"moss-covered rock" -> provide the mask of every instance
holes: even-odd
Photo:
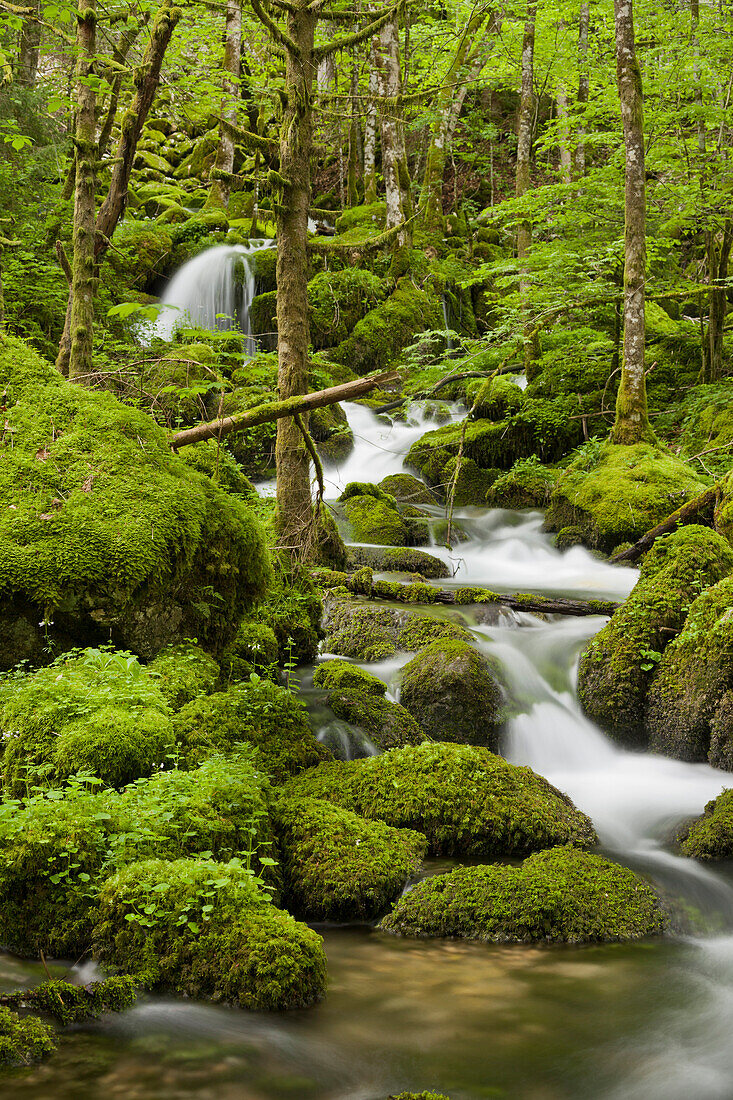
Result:
[[[329,660],[318,666],[314,673],[313,680],[314,686],[329,690],[344,691],[356,691],[368,696],[380,698],[386,694],[386,685],[377,677],[356,665],[343,660]]]
[[[262,531],[245,503],[224,492],[171,453],[164,432],[144,413],[119,403],[113,396],[70,383],[20,341],[6,335],[0,341],[0,385],[6,394],[8,427],[1,445],[0,492],[7,504],[0,527],[0,593],[4,616],[12,620],[21,612],[31,629],[25,652],[2,653],[0,661],[5,668],[24,657],[37,658],[49,641],[108,637],[150,659],[165,645],[192,636],[214,651],[226,645],[246,609],[264,595],[270,572]]]
[[[435,493],[423,482],[408,473],[391,474],[381,480],[378,487],[401,503],[417,505],[424,504],[438,504],[438,499]]]
[[[385,494],[378,498],[373,492],[357,495],[342,496],[345,514],[350,525],[353,540],[357,542],[373,543],[381,545],[403,546],[410,542],[409,529],[403,520],[393,498],[387,499]]]
[[[326,963],[320,936],[273,906],[259,891],[251,876],[239,864],[188,860],[148,860],[128,866],[106,882],[101,895],[100,918],[95,930],[95,951],[107,967],[137,976],[149,987],[261,1010],[279,1010],[305,1007],[322,998],[326,988]]]
[[[331,354],[334,361],[346,365],[357,375],[388,366],[412,340],[417,333],[440,327],[442,323],[440,300],[435,292],[429,289],[419,289],[409,276],[399,279],[393,293],[357,323],[351,335],[340,343]]]
[[[484,419],[497,422],[502,421],[508,416],[519,411],[524,403],[525,395],[522,389],[507,375],[499,375],[491,379],[473,379],[466,384],[465,394],[467,404],[473,408],[474,419]]]
[[[370,271],[355,267],[350,267],[340,271],[325,271],[316,275],[308,284],[308,300],[310,333],[313,346],[316,350],[334,347],[349,337],[357,324],[386,296],[386,285]]]
[[[260,620],[272,629],[277,640],[280,666],[295,662],[301,663],[314,661],[318,653],[319,641],[324,636],[321,628],[322,608],[321,597],[308,571],[302,568],[293,569],[280,565],[276,571],[268,600],[260,613]]]
[[[348,811],[323,801],[310,798],[289,797],[281,800],[274,809],[274,821],[278,838],[283,878],[283,904],[296,915],[306,920],[370,920],[380,916],[400,894],[410,876],[417,871],[427,846],[425,837],[419,833],[390,827],[377,822],[367,821]]]
[[[148,667],[148,671],[156,677],[158,687],[171,708],[175,710],[199,696],[213,693],[221,675],[218,663],[194,643],[189,642],[164,648]]]
[[[54,1031],[49,1025],[33,1016],[22,1017],[7,1007],[0,1007],[0,1067],[15,1067],[31,1065],[53,1052],[57,1045]]]
[[[666,924],[660,899],[652,887],[635,873],[596,855],[564,847],[533,854],[518,867],[506,865],[465,867],[424,880],[403,896],[380,926],[384,931],[407,936],[451,936],[495,942],[550,942],[569,943],[627,941],[662,933]]]
[[[498,746],[498,733],[502,720],[502,693],[494,671],[486,660],[467,642],[459,640],[438,640],[425,647],[402,670],[400,701],[417,720],[425,732],[435,740],[459,742],[472,745],[482,745],[495,751]]]
[[[420,744],[425,738],[425,732],[411,714],[401,705],[373,695],[366,694],[358,690],[342,690],[332,691],[327,698],[328,704],[337,716],[352,725],[359,727],[367,733],[371,741],[380,749],[385,750],[397,747]]]
[[[691,604],[701,589],[722,579],[733,569],[733,553],[726,540],[709,529],[692,524],[656,541],[641,566],[639,581],[625,603],[612,617],[610,621],[591,641],[581,657],[578,678],[579,699],[587,715],[617,741],[631,746],[645,746],[644,712],[651,675],[667,643],[681,630]]]
[[[277,639],[272,628],[262,623],[248,620],[241,624],[234,641],[221,660],[222,677],[228,682],[235,682],[249,679],[253,673],[266,678],[275,679],[279,650]]]
[[[118,227],[114,235],[114,247],[108,252],[108,261],[112,270],[124,285],[146,292],[152,291],[153,285],[170,271],[172,260],[173,240],[171,234],[164,226],[147,221],[138,222],[132,219],[125,219]]]
[[[324,651],[364,661],[380,660],[393,655],[397,649],[415,651],[440,638],[452,638],[470,640],[471,636],[463,627],[446,619],[377,607],[356,599],[348,599],[331,592],[324,602],[324,628],[327,634],[324,644]]]
[[[681,848],[685,855],[700,860],[733,860],[733,790],[727,788],[717,798],[710,801],[705,807],[704,812],[701,816],[685,826],[680,833]]]
[[[498,477],[493,483],[487,494],[486,500],[490,506],[512,509],[533,508],[542,508],[546,507],[557,481],[557,471],[540,463],[533,457],[517,461],[509,472]]]
[[[386,572],[403,572],[411,574],[417,574],[430,579],[437,579],[451,576],[451,572],[447,564],[433,555],[421,550],[409,547],[389,548],[362,546],[363,547],[349,547],[347,560],[350,565],[363,566]]]
[[[290,781],[286,788],[288,794],[325,799],[370,820],[380,820],[394,827],[414,829],[427,836],[430,854],[494,857],[519,856],[558,844],[588,847],[597,841],[591,821],[574,807],[570,799],[528,768],[514,766],[482,748],[451,744],[426,743],[394,750],[365,760],[321,765]]]
[[[256,746],[266,769],[278,782],[327,758],[328,754],[315,739],[308,723],[304,706],[287,690],[267,681],[256,678],[232,687],[227,691],[200,698],[184,706],[174,719],[174,730],[181,755],[191,765],[215,753],[230,751],[237,742],[247,742]]]
[[[686,502],[701,494],[706,487],[694,470],[666,450],[643,442],[629,447],[605,443],[600,446],[591,445],[561,475],[552,496],[546,518],[547,529],[557,531],[570,525],[580,528],[588,545],[609,552],[621,542],[635,541]]]
[[[311,435],[317,446],[318,452],[323,460],[330,463],[337,463],[344,460],[352,452],[354,445],[354,438],[345,413],[340,405],[337,404],[314,410],[309,414],[308,427]]]
[[[650,749],[687,761],[709,761],[715,766],[733,771],[733,711],[730,694],[733,687],[733,579],[728,577],[702,592],[692,604],[681,632],[665,649],[648,692],[646,726]]]
[[[174,747],[169,708],[155,678],[128,652],[86,650],[60,659],[32,674],[7,679],[0,687],[0,728],[3,733],[2,773],[6,791],[22,797],[34,783],[67,777],[84,770],[111,786],[121,786],[160,767]]]

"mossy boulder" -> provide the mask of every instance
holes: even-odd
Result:
[[[173,749],[173,734],[169,706],[155,679],[129,652],[89,650],[63,657],[34,673],[6,679],[0,687],[0,728],[3,734],[2,774],[5,790],[22,797],[34,783],[67,777],[84,770],[110,786],[122,786],[161,767]]]
[[[212,693],[219,682],[221,671],[217,662],[194,643],[188,642],[164,648],[148,666],[148,672],[154,676],[158,687],[171,708],[175,710],[199,696]]]
[[[733,569],[733,551],[724,539],[708,528],[690,525],[655,541],[641,566],[639,580],[628,599],[605,626],[591,641],[581,657],[578,678],[579,699],[587,715],[618,742],[643,748],[648,740],[644,727],[646,698],[653,671],[667,643],[681,630],[690,607],[700,590],[719,581]]]
[[[391,474],[381,480],[378,487],[401,503],[417,505],[426,504],[438,504],[438,499],[436,495],[425,483],[408,473]]]
[[[545,466],[533,457],[516,462],[510,471],[498,477],[493,483],[486,496],[487,503],[491,506],[510,509],[539,508],[546,508],[557,481],[558,475],[556,469]]]
[[[727,788],[716,798],[707,803],[701,816],[685,826],[680,833],[681,848],[684,854],[693,858],[706,861],[733,859],[733,790]]]
[[[329,756],[312,734],[304,707],[291,692],[268,681],[256,679],[232,686],[227,692],[219,692],[196,700],[184,706],[174,719],[173,725],[179,750],[190,766],[213,754],[230,751],[237,742],[247,742],[257,748],[265,768],[277,781],[320,762]]]
[[[30,989],[24,989],[5,997],[6,1003],[53,1017],[63,1027],[97,1018],[104,1013],[124,1010],[131,1007],[136,1001],[137,989],[134,979],[123,976],[114,976],[104,980],[92,982],[82,986],[76,985],[62,979],[52,979]]]
[[[504,420],[507,416],[520,411],[526,397],[523,391],[510,377],[499,375],[488,381],[484,379],[473,379],[466,384],[465,395],[467,404],[473,408],[474,419],[484,419],[498,422]]]
[[[26,625],[25,633],[12,626],[16,647],[0,654],[0,664],[6,668],[23,658],[38,658],[50,639],[68,646],[70,637],[88,640],[111,635],[117,643],[150,659],[165,645],[193,636],[215,652],[227,643],[246,609],[265,595],[271,569],[261,529],[245,502],[228,494],[172,454],[164,432],[144,413],[120,403],[110,394],[71,384],[22,342],[6,334],[0,342],[0,385],[6,394],[8,427],[1,446],[0,487],[6,505],[0,530],[0,592],[3,621],[17,624],[19,615]]]
[[[222,678],[228,682],[236,682],[249,679],[253,673],[259,676],[272,679],[276,678],[279,655],[278,641],[271,627],[260,622],[247,620],[240,625],[236,638],[221,660]]]
[[[425,738],[424,731],[405,708],[384,698],[386,686],[383,682],[358,666],[345,661],[333,660],[320,665],[316,671],[313,680],[314,686],[328,689],[327,702],[337,717],[364,730],[375,745],[384,750],[409,744],[420,744]]]
[[[309,415],[308,427],[321,458],[328,463],[337,463],[344,460],[352,452],[354,445],[354,438],[345,413],[340,405],[336,404],[320,409],[313,410]]]
[[[312,278],[308,285],[309,326],[313,347],[317,350],[334,347],[349,337],[357,324],[386,296],[386,285],[370,271],[357,267],[350,267],[340,271],[324,271]]]
[[[169,272],[172,261],[173,240],[170,232],[163,226],[147,221],[136,221],[132,219],[126,219],[120,223],[114,235],[114,247],[108,252],[108,261],[113,272],[124,285],[145,292],[151,292],[154,284]]]
[[[364,820],[353,813],[324,801],[311,798],[288,797],[281,800],[273,810],[283,877],[283,904],[297,916],[307,920],[352,921],[373,919],[381,915],[399,895],[410,877],[419,867],[427,846],[425,837],[419,833]]]
[[[439,558],[422,550],[410,547],[388,548],[364,546],[360,547],[348,547],[348,565],[365,566],[385,572],[403,572],[411,574],[417,574],[430,579],[437,579],[451,576],[451,571],[447,564]]]
[[[339,499],[344,502],[344,511],[351,528],[353,541],[383,545],[400,546],[406,545],[410,540],[408,526],[403,520],[397,507],[395,500],[380,492],[380,497],[371,492],[360,494],[347,494],[350,485]]]
[[[321,765],[288,782],[287,794],[325,799],[368,819],[379,820],[394,827],[414,829],[427,837],[429,854],[486,857],[522,856],[557,844],[571,844],[582,848],[592,846],[597,840],[591,821],[573,805],[569,798],[527,767],[516,767],[484,749],[454,744],[425,743],[389,751],[365,760]]]
[[[383,698],[386,692],[386,685],[377,677],[367,671],[352,663],[344,660],[331,660],[320,664],[314,673],[313,680],[314,686],[329,690],[344,691],[356,691],[370,697]]]
[[[440,475],[441,480],[440,485],[441,491],[447,496],[452,493],[453,504],[459,507],[485,506],[487,498],[496,480],[500,474],[500,470],[493,468],[484,469],[470,457],[462,456],[459,464],[458,457],[450,457],[443,466]]]
[[[540,942],[571,943],[628,941],[663,933],[666,922],[661,900],[653,888],[635,873],[597,855],[568,848],[557,848],[533,854],[519,866],[502,865],[465,867],[424,880],[403,896],[380,926],[383,931],[406,936],[446,936],[495,942]]]
[[[399,649],[415,651],[439,638],[454,638],[470,640],[471,636],[462,626],[448,620],[424,615],[416,615],[383,607],[375,607],[360,600],[347,598],[331,593],[324,601],[324,628],[327,634],[324,644],[324,651],[359,660],[374,661],[390,657]]]
[[[424,731],[435,740],[485,746],[495,751],[498,746],[498,733],[502,720],[502,693],[494,668],[466,641],[445,639],[433,642],[419,652],[402,670],[400,702],[417,720]]]
[[[733,770],[733,578],[727,577],[701,593],[691,605],[682,630],[665,649],[649,689],[646,714],[646,728],[651,750],[689,761],[705,761],[727,770]]]
[[[322,610],[321,597],[308,571],[303,568],[285,568],[281,566],[277,569],[267,602],[260,611],[259,620],[272,629],[277,641],[279,654],[278,661],[281,667],[290,662],[302,663],[315,661],[323,632],[321,628]]]
[[[106,967],[137,976],[148,987],[258,1010],[280,1010],[306,1007],[325,995],[326,963],[320,936],[269,903],[240,864],[187,860],[166,861],[153,859],[129,865],[106,882],[101,894],[99,921],[95,929],[95,952]]]
[[[336,362],[346,365],[357,375],[385,367],[395,360],[417,333],[442,327],[442,316],[439,296],[431,289],[419,289],[410,277],[401,277],[392,294],[368,313],[357,323],[350,336],[341,342],[331,353],[331,358]]]
[[[30,1065],[49,1055],[56,1049],[57,1043],[53,1028],[34,1016],[22,1016],[6,1007],[0,1007],[0,1067],[17,1067]]]
[[[578,527],[583,533],[586,544],[609,553],[621,542],[634,542],[682,505],[702,493],[707,486],[692,468],[663,448],[644,443],[627,446],[605,443],[587,448],[561,475],[553,492],[546,516],[546,529],[556,531],[568,526]]]

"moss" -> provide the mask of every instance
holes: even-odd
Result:
[[[359,321],[385,297],[385,286],[381,280],[369,271],[354,266],[340,271],[325,271],[315,276],[308,284],[309,321],[311,338],[314,348],[319,349],[335,347],[349,336]]]
[[[338,463],[344,460],[352,452],[354,444],[354,438],[345,413],[339,404],[314,410],[309,414],[308,423],[309,431],[317,447],[318,452],[323,460],[329,463]]]
[[[277,295],[275,291],[261,293],[254,297],[250,304],[249,320],[252,333],[259,337],[268,337],[260,342],[266,350],[275,350],[277,341]]]
[[[625,941],[663,933],[666,923],[660,899],[651,886],[633,872],[599,856],[566,848],[558,848],[533,854],[518,867],[503,865],[458,868],[449,874],[434,876],[416,885],[381,923],[383,931],[410,936],[451,936],[495,942],[542,942],[569,943]]]
[[[720,497],[715,513],[715,528],[733,545],[733,478],[730,472],[722,480],[722,489]]]
[[[405,473],[400,473],[387,476],[380,481],[378,487],[401,503],[416,504],[434,504],[438,503],[436,495],[422,482],[412,475]]]
[[[96,981],[83,986],[74,985],[64,980],[49,980],[36,987],[5,996],[6,1003],[51,1016],[63,1027],[96,1018],[106,1012],[123,1011],[136,1003],[137,989],[135,981],[131,977],[115,976],[102,981]]]
[[[382,750],[418,744],[425,740],[425,733],[413,716],[402,705],[353,689],[333,690],[328,697],[328,704],[337,716],[350,724],[358,727],[366,732],[373,744]]]
[[[394,827],[414,829],[427,836],[430,854],[493,857],[518,856],[562,843],[586,848],[597,841],[591,821],[575,808],[570,799],[527,767],[515,767],[484,749],[445,743],[424,743],[390,751],[365,760],[321,765],[288,782],[286,793],[324,799],[368,819],[382,821]]]
[[[320,999],[325,992],[326,964],[320,936],[269,904],[244,868],[234,863],[148,860],[128,866],[106,882],[101,895],[100,920],[95,930],[95,950],[106,966],[139,976],[149,987],[259,1010],[279,1010],[305,1007]],[[143,915],[150,905],[154,911],[148,916]]]
[[[345,513],[351,527],[353,541],[384,545],[403,546],[409,541],[408,530],[395,506],[387,504],[371,495],[349,497],[345,505]]]
[[[525,394],[509,377],[500,375],[490,380],[484,379],[473,379],[467,383],[465,390],[467,404],[473,408],[474,419],[484,419],[498,422],[503,420],[508,416],[520,410],[525,399]]]
[[[278,781],[316,764],[329,755],[314,738],[307,720],[304,707],[288,690],[263,680],[257,679],[231,687],[229,691],[216,693],[187,704],[174,718],[174,731],[183,757],[190,765],[216,753],[229,751],[238,742],[247,742],[257,747],[266,770]]]
[[[169,271],[172,261],[173,240],[170,232],[165,228],[147,221],[139,222],[126,218],[118,227],[114,235],[114,247],[108,251],[108,261],[114,273],[126,286],[145,291],[151,291],[155,283]]]
[[[240,626],[236,637],[231,647],[223,657],[221,663],[222,675],[227,682],[235,682],[248,679],[253,674],[273,679],[279,657],[279,649],[277,639],[271,627],[259,622],[245,621]]]
[[[425,853],[426,843],[424,836],[416,832],[394,829],[377,822],[368,822],[348,811],[315,798],[284,798],[275,806],[274,817],[282,865],[284,905],[296,915],[307,920],[363,921],[377,918],[398,897],[410,876],[416,872]]]
[[[402,572],[419,575],[431,579],[445,578],[451,575],[448,565],[440,559],[419,549],[402,547],[396,548],[366,547],[349,547],[348,558],[350,564],[365,566],[387,572]]]
[[[516,462],[510,471],[496,479],[489,490],[486,499],[490,506],[513,509],[546,507],[557,481],[557,472],[553,469],[543,465],[534,458],[530,457]]]
[[[334,349],[330,356],[337,362],[347,365],[356,375],[386,367],[395,360],[416,334],[426,330],[439,328],[442,323],[439,298],[434,292],[418,289],[410,278],[404,277],[399,279],[392,294],[358,322],[351,335]]]
[[[733,553],[726,541],[710,529],[692,524],[656,541],[643,562],[638,583],[626,602],[589,644],[580,660],[578,686],[581,704],[590,718],[615,739],[625,744],[639,746],[646,742],[643,724],[646,697],[655,661],[671,638],[681,630],[690,606],[700,590],[726,576],[733,567]]]
[[[53,1028],[34,1017],[21,1017],[7,1007],[0,1007],[0,1066],[7,1067],[28,1066],[38,1061],[55,1051],[57,1044]]]
[[[251,261],[255,274],[258,293],[269,293],[277,290],[276,282],[277,248],[259,249],[253,253]]]
[[[313,662],[318,652],[319,642],[323,634],[321,628],[322,606],[320,595],[309,573],[304,569],[293,569],[281,564],[277,570],[267,603],[262,609],[259,619],[273,630],[278,644],[280,664]]]
[[[419,1093],[409,1092],[404,1092],[390,1096],[387,1100],[449,1100],[451,1099],[443,1094],[438,1094],[434,1092],[424,1091]]]
[[[70,632],[86,639],[112,634],[116,641],[150,658],[164,645],[194,636],[214,650],[228,642],[245,609],[263,596],[271,573],[262,533],[250,510],[172,454],[164,433],[146,414],[122,405],[110,395],[68,383],[56,371],[18,341],[5,335],[0,343],[0,384],[6,392],[8,430],[1,445],[0,492],[9,503],[0,526],[0,594],[8,614],[18,605],[31,604],[36,622],[54,620],[48,630],[51,641]]]
[[[649,690],[647,705],[646,725],[650,749],[687,761],[709,761],[715,766],[733,770],[733,729],[729,693],[733,688],[733,579],[728,577],[702,592],[691,605],[681,632],[666,647]]]
[[[483,745],[496,751],[498,744],[498,733],[502,718],[502,693],[493,670],[485,659],[467,642],[458,640],[438,640],[423,649],[403,668],[400,699],[405,708],[414,716],[428,735],[437,740]]]
[[[246,476],[230,452],[213,440],[207,440],[188,446],[181,451],[181,456],[189,466],[206,475],[228,493],[254,503],[258,496],[257,491],[252,483]]]
[[[359,227],[366,225],[373,228],[376,233],[383,229],[386,216],[386,203],[382,201],[377,201],[373,203],[354,207],[344,210],[335,223],[336,233],[342,234]]]
[[[148,671],[157,677],[157,684],[170,707],[175,710],[201,695],[209,694],[215,690],[220,677],[220,668],[216,661],[195,644],[189,642],[164,648],[148,667]]]
[[[0,726],[4,739],[2,770],[6,790],[21,797],[34,782],[67,776],[86,769],[111,786],[121,786],[161,765],[174,746],[168,705],[154,678],[127,652],[84,650],[56,660],[53,664],[34,673],[7,678],[0,688]]]
[[[474,506],[485,506],[487,498],[500,472],[497,468],[483,469],[471,458],[463,456],[459,468],[457,456],[449,458],[443,466],[440,475],[441,479],[440,487],[446,496],[451,491],[454,504],[459,507]]]
[[[345,567],[347,557],[346,548],[333,515],[329,507],[322,504],[316,518],[316,551],[315,558],[320,564],[336,569]]]
[[[733,790],[727,788],[717,798],[710,801],[706,806],[703,814],[684,828],[680,837],[682,850],[685,855],[700,860],[733,860]]]
[[[557,535],[555,542],[556,548],[561,551],[567,550],[575,546],[584,544],[583,534],[580,528],[572,526],[568,526],[560,530]],[[632,544],[628,543],[614,549],[614,554],[623,550],[631,548]]]
[[[567,526],[577,526],[582,530],[587,544],[607,552],[623,541],[635,541],[687,501],[699,495],[706,487],[694,471],[679,459],[661,448],[644,443],[628,446],[605,444],[588,448],[562,474],[553,493],[545,524],[549,530],[559,530]]]
[[[413,651],[420,650],[436,641],[451,640],[468,642],[471,638],[470,633],[462,626],[457,623],[443,619],[434,618],[428,615],[412,615],[404,623],[397,636],[398,649]]]
[[[314,686],[330,690],[358,691],[368,696],[383,697],[386,691],[386,685],[379,679],[357,665],[341,660],[331,660],[319,665],[314,674],[313,679]]]
[[[393,655],[397,649],[416,650],[439,638],[456,638],[470,640],[471,635],[462,627],[445,619],[410,614],[381,607],[376,608],[358,600],[340,598],[332,591],[324,605],[324,627],[328,634],[324,642],[325,651],[364,661],[380,660]]]

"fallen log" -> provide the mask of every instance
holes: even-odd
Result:
[[[634,562],[646,552],[660,536],[672,532],[710,504],[714,503],[721,489],[721,483],[716,483],[694,499],[684,504],[663,521],[642,536],[633,546],[616,554],[609,559],[610,563]]]
[[[370,377],[361,378],[316,392],[291,397],[284,400],[269,403],[229,416],[179,431],[168,441],[175,452],[181,447],[211,438],[220,439],[233,432],[240,431],[264,423],[345,401],[355,400],[380,387],[399,381],[401,377],[395,372],[387,372]]]
[[[373,581],[372,570],[366,567],[351,574],[326,569],[314,570],[311,576],[323,588],[345,587],[350,593],[367,596],[372,599],[383,599],[404,603],[464,606],[471,604],[499,604],[513,610],[544,614],[558,614],[570,616],[612,615],[621,605],[613,601],[601,600],[582,600],[523,593],[504,594],[477,587],[466,587],[454,590],[440,589],[423,582]]]

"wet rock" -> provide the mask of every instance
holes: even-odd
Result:
[[[727,788],[715,799],[710,801],[705,807],[704,813],[694,821],[689,823],[680,831],[679,838],[683,853],[690,857],[701,860],[733,860],[733,790]]]

